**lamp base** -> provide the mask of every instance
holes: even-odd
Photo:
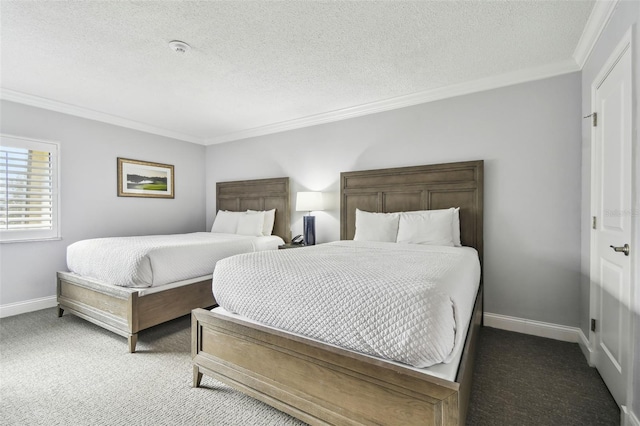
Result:
[[[304,241],[305,245],[316,245],[315,228],[315,216],[306,215],[308,216],[303,216],[303,229]]]

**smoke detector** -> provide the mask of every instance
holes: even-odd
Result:
[[[187,53],[191,48],[187,43],[181,41],[175,40],[170,42],[169,41],[169,46],[172,50],[176,52],[176,53],[183,54]]]

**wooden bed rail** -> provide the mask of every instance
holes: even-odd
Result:
[[[59,317],[66,311],[122,336],[127,338],[129,352],[135,352],[139,331],[143,330],[190,313],[194,306],[207,307],[216,305],[211,290],[211,279],[142,296],[135,290],[104,284],[66,272],[57,272],[57,296]]]

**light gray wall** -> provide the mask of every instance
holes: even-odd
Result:
[[[11,243],[0,244],[0,304],[4,305],[55,295],[55,272],[66,269],[66,247],[77,240],[94,237],[192,232],[205,230],[205,177],[204,146],[148,134],[107,124],[6,101],[1,101],[0,133],[58,142],[60,146],[60,165],[61,219],[62,241]],[[117,198],[117,157],[122,157],[171,164],[175,165],[175,199]]]
[[[211,226],[215,211],[215,181],[288,176],[292,178],[292,199],[298,190],[319,190],[328,192],[333,207],[328,211],[316,213],[317,238],[321,242],[339,239],[339,172],[481,159],[485,159],[485,311],[494,313],[570,326],[579,326],[580,213],[580,73],[567,75],[328,124],[207,147],[207,227]],[[292,230],[294,235],[302,232],[301,213],[293,213]]]
[[[638,105],[640,98],[640,81],[639,77],[640,63],[640,37],[637,26],[640,22],[640,2],[635,1],[620,1],[613,13],[609,22],[595,46],[582,71],[582,115],[590,114],[592,109],[592,84],[600,71],[626,32],[634,26],[632,40],[632,58],[634,58],[633,71],[634,75],[632,100],[635,110],[636,126],[633,132],[633,150],[635,170],[634,174],[635,214],[634,218],[635,230],[634,241],[630,243],[636,254],[634,261],[635,279],[635,307],[632,334],[635,338],[635,357],[632,374],[633,380],[633,407],[628,407],[640,418],[640,315],[640,265],[638,253],[640,246],[640,220],[637,215],[640,210],[640,161],[639,139],[640,109]],[[582,128],[582,167],[581,250],[581,309],[580,326],[587,337],[589,333],[590,303],[590,282],[589,278],[591,214],[590,210],[591,196],[590,188],[591,180],[591,129],[586,119]]]

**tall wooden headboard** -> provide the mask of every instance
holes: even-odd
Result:
[[[483,160],[475,161],[408,167],[362,171],[346,172],[341,173],[341,239],[353,239],[355,232],[355,208],[370,212],[391,212],[440,209],[460,206],[461,239],[462,245],[474,247],[478,251],[481,262],[483,255]]]
[[[216,209],[233,211],[260,210],[267,210],[276,209],[275,220],[273,234],[281,237],[285,242],[289,242],[291,238],[290,223],[290,200],[289,177],[278,178],[222,182],[216,183]]]

